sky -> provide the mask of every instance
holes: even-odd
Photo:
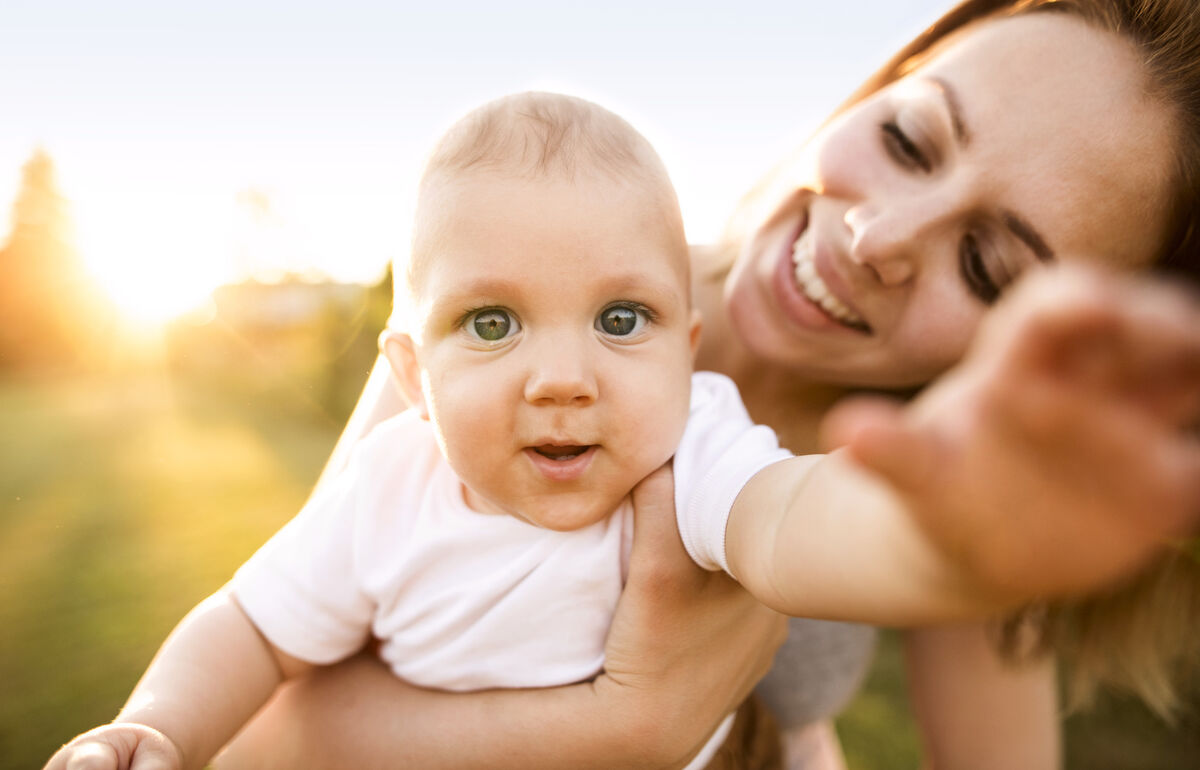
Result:
[[[863,0],[855,3],[666,1],[426,2],[214,0],[205,3],[68,0],[3,0],[0,20],[0,207],[11,202],[21,166],[37,146],[51,154],[75,224],[77,245],[89,270],[131,312],[165,316],[185,309],[221,282],[288,271],[313,272],[347,281],[374,281],[407,243],[413,190],[425,154],[442,130],[465,111],[498,95],[532,88],[562,91],[594,100],[629,119],[660,150],[678,190],[690,240],[712,241],[741,194],[777,159],[804,139],[859,81],[949,5],[948,0]]]

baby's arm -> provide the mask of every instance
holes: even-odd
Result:
[[[1060,269],[1030,279],[988,317],[966,361],[904,408],[867,405],[835,416],[834,433],[848,439],[853,456],[887,478],[891,487],[859,468],[844,449],[824,459],[800,458],[770,466],[751,480],[736,501],[727,528],[727,552],[732,572],[769,605],[784,612],[903,625],[983,615],[1040,597],[1075,595],[1128,575],[1162,551],[1165,542],[1194,528],[1200,512],[1200,445],[1183,428],[1200,418],[1200,309],[1194,300],[1165,286]]]
[[[219,750],[272,694],[284,677],[300,674],[310,665],[287,655],[267,643],[228,592],[219,592],[196,607],[173,631],[155,657],[114,723],[94,729],[74,739],[53,755],[45,770],[126,768],[134,769],[200,768]]]
[[[825,456],[796,457],[771,465],[755,475],[736,498],[726,529],[726,553],[731,573],[758,599],[773,609],[789,615],[902,626],[930,624],[953,619],[985,617],[1004,604],[1003,597],[994,596],[929,541],[894,492],[849,461],[844,450]]]

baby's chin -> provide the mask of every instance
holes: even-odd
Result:
[[[628,489],[621,494],[601,494],[591,491],[584,493],[567,493],[547,496],[534,502],[528,502],[513,512],[516,517],[536,526],[555,531],[565,532],[583,529],[608,518],[616,511],[628,494]]]

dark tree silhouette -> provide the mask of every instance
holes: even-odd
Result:
[[[23,167],[20,184],[12,210],[11,228],[8,241],[0,251],[0,370],[73,368],[91,360],[97,330],[107,328],[112,316],[83,269],[73,242],[73,230],[66,200],[58,190],[53,161],[44,150],[37,149]]]

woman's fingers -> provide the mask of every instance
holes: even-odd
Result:
[[[675,581],[691,581],[699,577],[699,569],[692,563],[683,546],[676,522],[674,498],[674,484],[672,468],[669,463],[650,474],[632,490],[634,513],[634,533],[630,567],[630,584],[643,584],[650,589],[672,587]]]
[[[712,727],[741,701],[765,673],[787,630],[783,618],[760,604],[724,573],[704,571],[689,559],[680,539],[675,518],[673,479],[669,467],[653,473],[633,490],[635,524],[633,550],[627,583],[613,619],[606,646],[606,675],[616,684],[648,694],[665,725],[674,717],[685,721],[708,720]]]

